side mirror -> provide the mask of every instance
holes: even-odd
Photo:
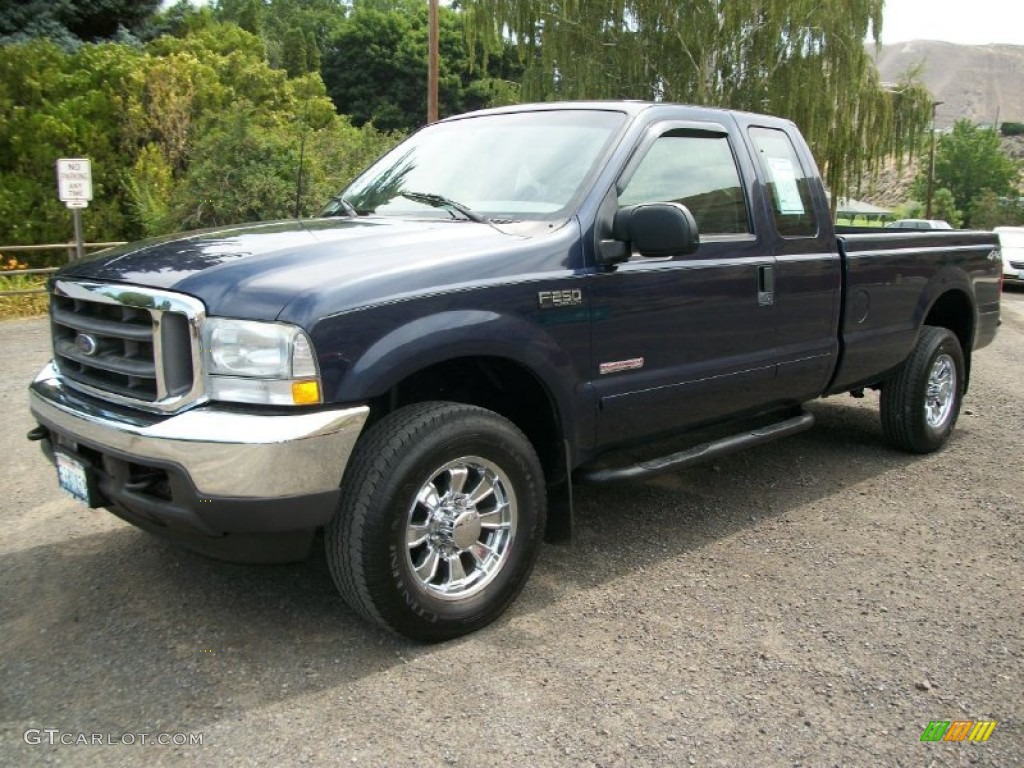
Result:
[[[698,230],[694,217],[686,207],[678,203],[659,202],[635,205],[619,210],[614,216],[612,234],[614,240],[631,244],[632,250],[644,257],[659,257],[687,255],[696,251],[700,243]]]

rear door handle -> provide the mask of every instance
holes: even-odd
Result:
[[[770,265],[758,266],[758,302],[759,306],[771,306],[774,302],[774,268]]]

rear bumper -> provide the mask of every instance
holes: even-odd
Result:
[[[49,434],[42,447],[50,456],[55,448],[74,455],[94,472],[100,504],[132,523],[212,554],[240,560],[254,558],[207,550],[214,541],[228,536],[274,534],[284,548],[289,537],[278,534],[302,532],[307,545],[313,531],[328,522],[335,512],[343,470],[370,411],[365,405],[297,414],[275,415],[209,404],[172,416],[144,413],[108,404],[65,386],[52,366],[45,367],[30,387],[30,410]],[[255,559],[295,559],[270,555]]]
[[[1002,255],[1002,273],[1004,282],[1008,282],[1016,284],[1024,284],[1024,260],[1020,259],[1021,253],[1015,252],[1012,256],[1004,249]]]

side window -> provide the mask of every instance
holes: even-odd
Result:
[[[785,237],[815,237],[819,230],[810,193],[808,177],[801,164],[789,136],[783,130],[754,127],[750,129],[750,135],[758,154],[761,167],[767,181],[777,231]]]
[[[659,137],[646,154],[619,198],[619,207],[650,202],[677,202],[686,206],[694,216],[701,235],[731,234],[745,234],[750,232],[746,202],[736,164],[726,136],[673,130]]]

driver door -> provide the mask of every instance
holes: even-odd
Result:
[[[770,396],[775,372],[773,289],[774,259],[753,232],[744,176],[753,177],[747,154],[737,153],[728,132],[720,126],[664,125],[654,129],[641,149],[639,161],[629,164],[619,184],[618,207],[656,201],[682,203],[693,213],[702,242],[694,254],[665,258],[634,257],[609,271],[594,276],[592,284],[594,379],[599,405],[598,444],[607,446],[707,422],[755,408]]]

